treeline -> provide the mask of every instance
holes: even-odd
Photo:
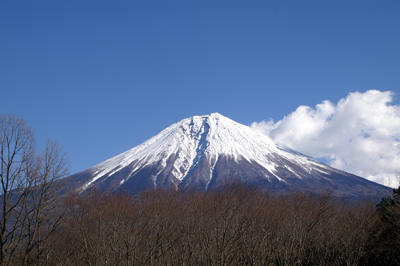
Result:
[[[400,265],[400,237],[398,229],[394,227],[392,218],[399,214],[392,213],[396,204],[389,199],[386,203],[377,208],[376,203],[366,200],[354,203],[348,203],[332,198],[328,193],[318,194],[296,192],[284,195],[273,196],[257,190],[246,188],[238,183],[210,192],[191,191],[187,192],[159,190],[150,190],[134,196],[112,192],[98,193],[93,191],[83,196],[70,195],[65,202],[65,213],[62,223],[54,233],[32,252],[27,264],[40,265],[249,265]]]
[[[366,200],[348,203],[332,198],[327,192],[318,194],[294,192],[283,195],[271,195],[266,192],[247,188],[237,182],[209,192],[196,191],[148,190],[134,196],[113,192],[98,193],[93,191],[79,195],[75,193],[67,194],[62,178],[68,176],[68,162],[61,146],[55,141],[47,140],[44,151],[38,153],[32,129],[26,125],[23,119],[12,114],[0,115],[0,266],[37,265],[94,265],[98,266],[121,265],[310,265],[400,265],[400,190],[394,190],[392,196],[383,199],[379,204]]]

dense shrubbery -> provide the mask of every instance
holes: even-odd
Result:
[[[393,189],[392,196],[387,197],[383,198],[379,204],[377,205],[380,216],[382,220],[381,227],[382,225],[382,231],[376,241],[379,244],[375,246],[374,254],[376,258],[378,256],[381,262],[387,265],[400,265],[400,187],[397,189]]]
[[[374,203],[366,201],[351,204],[333,199],[327,194],[320,195],[298,192],[288,195],[274,196],[236,184],[226,186],[217,191],[206,192],[192,191],[187,192],[156,190],[145,191],[138,195],[132,196],[110,192],[100,194],[93,191],[84,197],[70,196],[66,202],[68,211],[61,228],[42,246],[46,251],[40,257],[32,259],[32,263],[39,265],[398,265],[399,235],[394,234],[392,224],[382,218]]]

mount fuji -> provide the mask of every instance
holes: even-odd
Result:
[[[95,188],[101,191],[111,188],[134,194],[144,189],[154,188],[195,189],[207,190],[235,180],[275,192],[281,192],[296,189],[308,191],[327,190],[340,197],[359,197],[365,195],[382,195],[388,191],[386,187],[352,174],[335,169],[307,156],[279,144],[268,137],[217,113],[208,115],[191,117],[174,124],[143,143],[129,150],[70,177],[79,192],[83,192],[89,188]]]

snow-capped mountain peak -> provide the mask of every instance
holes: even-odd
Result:
[[[238,123],[218,113],[213,113],[209,115],[195,116],[180,121],[170,126],[143,143],[125,152],[84,171],[85,175],[89,176],[81,187],[82,191],[91,186],[104,187],[111,186],[116,188],[123,187],[137,191],[141,188],[145,188],[165,186],[172,187],[192,187],[206,189],[216,186],[231,179],[239,179],[247,183],[255,183],[277,189],[296,185],[301,180],[308,180],[307,185],[313,179],[323,183],[330,182],[333,176],[342,175],[351,175],[332,168],[286,147],[280,145],[268,137],[255,131],[249,127]]]

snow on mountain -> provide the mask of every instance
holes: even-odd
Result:
[[[191,117],[174,124],[143,143],[125,152],[71,177],[81,182],[80,190],[84,190],[92,186],[103,189],[110,187],[124,189],[134,193],[142,189],[156,187],[195,188],[206,189],[217,186],[232,179],[238,179],[247,183],[278,190],[297,187],[310,190],[320,187],[330,187],[334,184],[334,189],[338,189],[345,195],[353,194],[342,189],[353,185],[356,190],[369,189],[377,184],[371,182],[356,176],[334,169],[311,158],[281,145],[268,137],[217,113],[209,115]]]

